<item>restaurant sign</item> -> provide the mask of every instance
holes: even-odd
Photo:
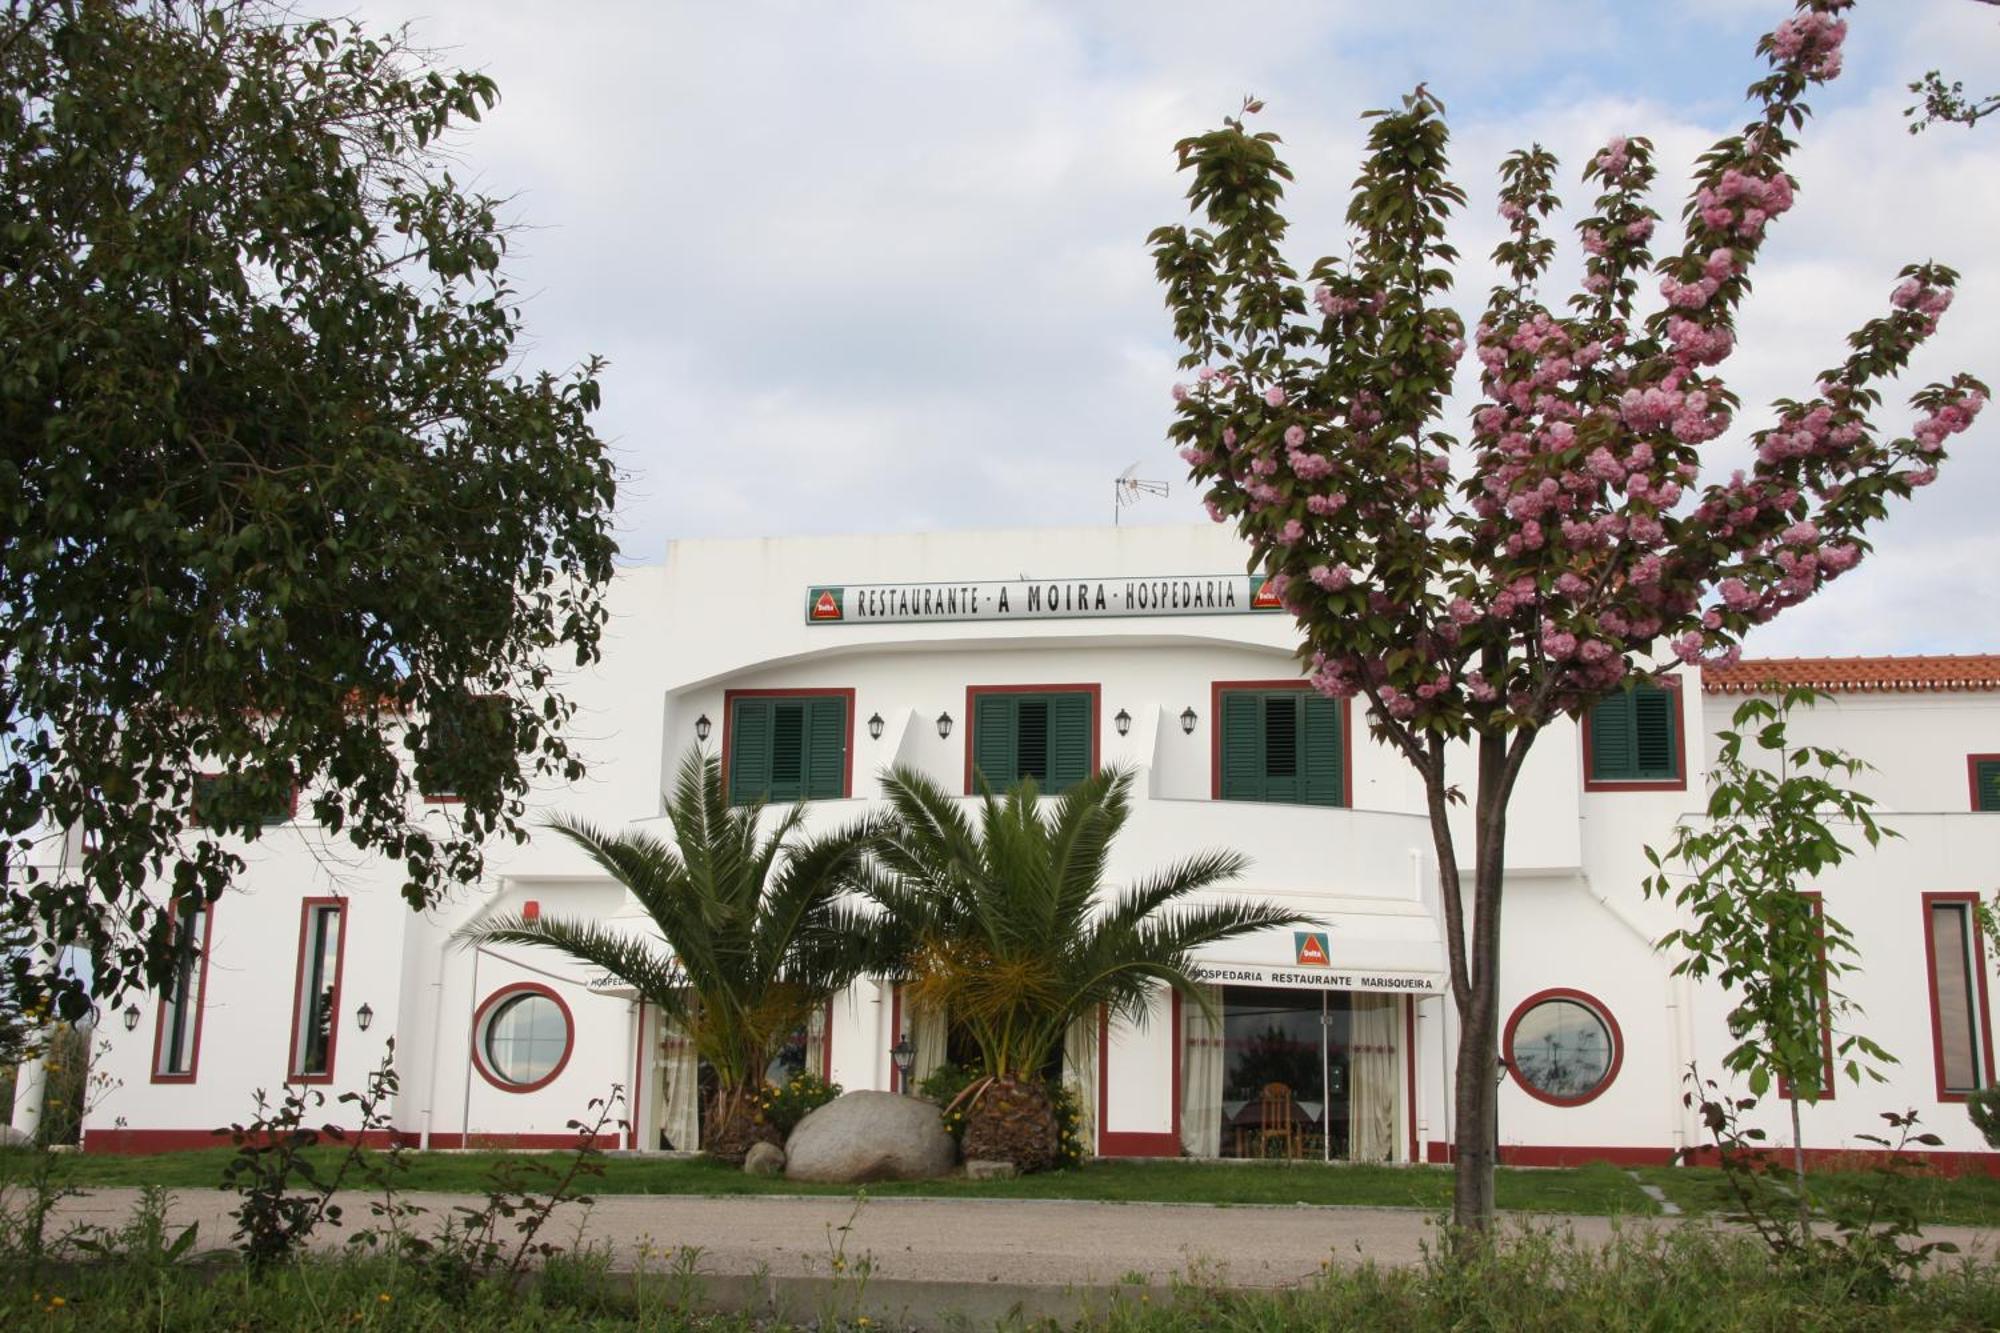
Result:
[[[1275,612],[1283,609],[1268,576],[1215,574],[1206,575],[977,582],[814,585],[807,589],[805,619],[810,626],[925,622],[1193,616]]]
[[[1436,993],[1444,991],[1444,978],[1440,972],[1358,968],[1337,969],[1322,965],[1289,966],[1264,964],[1200,961],[1189,969],[1194,980],[1203,984],[1295,988],[1334,989],[1372,992]]]

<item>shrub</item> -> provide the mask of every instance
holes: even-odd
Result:
[[[841,1086],[809,1072],[801,1072],[782,1085],[766,1084],[757,1098],[757,1119],[784,1139],[807,1114],[839,1097],[843,1090]]]

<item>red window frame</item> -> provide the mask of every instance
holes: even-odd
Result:
[[[292,1011],[285,1081],[298,1084],[328,1084],[334,1080],[340,1023],[345,951],[348,938],[348,900],[334,896],[307,897],[301,901],[299,937],[296,956]],[[325,1073],[300,1072],[300,1032],[311,925],[315,910],[327,907],[337,908],[339,923],[334,966]]]
[[[726,796],[729,790],[729,765],[735,701],[740,699],[763,698],[782,699],[791,698],[840,697],[845,701],[846,727],[841,799],[851,799],[853,792],[854,737],[856,721],[856,691],[854,687],[802,687],[795,688],[728,689],[724,693],[720,758],[722,786]]]
[[[1982,809],[1978,781],[1978,767],[1983,762],[1989,763],[2000,762],[2000,753],[1976,753],[1967,755],[1967,770],[1969,801],[1969,809],[1974,812],[1995,813]]]
[[[1971,976],[1974,1016],[1978,1025],[1976,1040],[1983,1063],[1983,1087],[1992,1086],[1995,1078],[1994,1054],[1983,937],[1978,925],[1979,894],[1969,891],[1922,893],[1922,934],[1925,962],[1925,978],[1930,1010],[1936,1096],[1939,1103],[1964,1103],[1969,1093],[1947,1089],[1935,942],[1932,927],[1932,907],[1942,903],[1960,903],[1966,905],[1971,943]]]
[[[1586,707],[1580,719],[1579,734],[1581,742],[1580,761],[1585,792],[1654,792],[1685,791],[1688,786],[1686,698],[1681,689],[1682,677],[1672,674],[1654,683],[1657,687],[1674,695],[1674,724],[1677,778],[1672,780],[1636,780],[1596,779],[1591,776],[1591,709]]]
[[[1611,1009],[1598,997],[1574,988],[1557,987],[1542,990],[1530,995],[1518,1003],[1505,1025],[1502,1047],[1508,1074],[1519,1088],[1538,1101],[1565,1108],[1585,1105],[1599,1098],[1614,1085],[1622,1068],[1625,1044],[1621,1030]],[[1612,1042],[1611,1059],[1604,1078],[1586,1093],[1572,1097],[1558,1097],[1541,1090],[1520,1075],[1515,1059],[1514,1040],[1518,1025],[1527,1013],[1540,1004],[1554,1000],[1567,1000],[1586,1007],[1605,1023]]]
[[[191,1084],[197,1080],[206,998],[209,963],[214,948],[215,902],[203,902],[197,910],[205,915],[199,967],[194,974],[195,988],[192,1037],[187,1071],[180,1072],[161,1072],[160,1057],[165,1036],[165,1018],[168,1007],[162,996],[156,1007],[156,1019],[149,1080],[152,1084]],[[180,1003],[185,1007],[188,997],[182,996]]]
[[[1101,769],[1102,723],[1101,682],[1082,683],[985,685],[966,687],[964,727],[964,795],[975,795],[974,770],[974,747],[976,700],[980,695],[1050,693],[1085,693],[1090,699],[1090,760],[1088,776],[1093,776]]]
[[[1309,681],[1295,678],[1276,680],[1215,680],[1211,682],[1209,719],[1211,775],[1211,800],[1221,801],[1222,696],[1225,692],[1293,690],[1310,693],[1312,687]],[[1342,770],[1343,778],[1341,808],[1350,810],[1353,805],[1353,741],[1350,699],[1336,699],[1342,738]]]
[[[490,993],[474,1013],[471,1035],[471,1058],[481,1077],[495,1088],[511,1093],[530,1093],[547,1086],[560,1076],[574,1052],[576,1040],[576,1025],[572,1011],[560,995],[549,987],[537,982],[518,982],[505,985]],[[485,1051],[485,1035],[487,1019],[500,1004],[521,994],[536,994],[553,1001],[563,1016],[565,1023],[565,1045],[561,1055],[547,1074],[535,1082],[523,1084],[508,1082],[489,1067]]]

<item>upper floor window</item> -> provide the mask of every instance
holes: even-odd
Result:
[[[2000,754],[1976,754],[1968,756],[1968,773],[1971,790],[1972,809],[1976,811],[2000,812]]]
[[[1285,802],[1337,806],[1346,804],[1344,717],[1340,703],[1306,688],[1231,688],[1225,684],[1216,688],[1215,714],[1218,718],[1215,795],[1222,800]]]
[[[726,742],[729,800],[736,805],[761,800],[787,803],[801,799],[840,799],[847,794],[852,691],[792,694],[732,694],[726,701],[728,732]]]
[[[1592,784],[1658,784],[1677,787],[1684,784],[1678,690],[1642,683],[1599,702],[1585,718],[1587,781]]]
[[[209,827],[253,818],[261,826],[270,827],[288,823],[296,817],[297,789],[288,772],[272,770],[267,772],[199,773],[194,778],[191,796],[191,819],[196,826]]]
[[[967,789],[977,791],[980,778],[998,793],[1032,778],[1041,794],[1058,795],[1089,776],[1096,764],[1096,692],[1094,688],[1062,687],[1010,688],[976,687],[968,692],[973,731],[969,741],[970,775]]]

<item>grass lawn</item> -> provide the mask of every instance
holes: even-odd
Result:
[[[1922,1222],[2000,1229],[2000,1179],[1980,1174],[1959,1177],[1921,1176],[1908,1179],[1902,1186]],[[1668,1198],[1690,1214],[1731,1212],[1737,1205],[1722,1171],[1712,1167],[1645,1167],[1636,1173],[1649,1184],[1657,1185]],[[1808,1183],[1823,1214],[1842,1196],[1855,1197],[1872,1184],[1873,1177],[1865,1173],[1816,1172],[1808,1174]]]

